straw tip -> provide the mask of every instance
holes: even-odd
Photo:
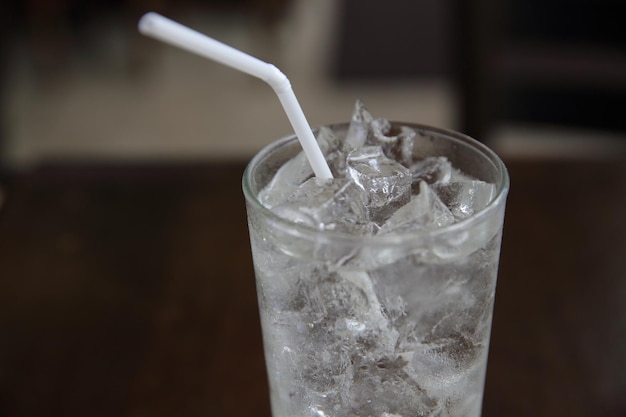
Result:
[[[154,27],[155,21],[161,17],[158,13],[152,12],[148,12],[141,17],[138,23],[138,28],[139,32],[143,34],[150,33],[152,28]]]

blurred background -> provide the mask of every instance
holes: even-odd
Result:
[[[356,99],[360,97],[375,116],[452,128],[469,134],[493,147],[504,159],[511,176],[483,416],[488,417],[623,417],[626,413],[626,262],[626,34],[622,0],[517,0],[96,0],[1,0],[0,13],[0,416],[269,416],[269,404],[241,178],[247,160],[262,147],[292,130],[273,91],[259,80],[137,34],[139,16],[152,9],[277,66],[289,77],[311,126],[349,120]]]
[[[349,119],[355,98],[361,98],[376,116],[459,129],[493,145],[503,155],[604,156],[623,153],[626,146],[626,32],[620,27],[620,0],[577,0],[568,3],[567,18],[558,2],[520,1],[388,0],[383,7],[375,1],[339,0],[218,0],[169,2],[162,0],[80,2],[75,0],[2,1],[1,100],[0,160],[5,167],[21,169],[49,160],[176,160],[224,158],[247,159],[268,142],[291,131],[274,93],[260,81],[137,34],[136,21],[146,10],[155,10],[278,66],[290,79],[312,126]]]

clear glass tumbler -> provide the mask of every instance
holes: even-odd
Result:
[[[279,217],[259,202],[258,193],[271,179],[278,168],[301,150],[294,135],[268,145],[252,159],[244,174],[243,188],[246,201],[273,417],[366,416],[388,417],[431,416],[479,417],[481,410],[505,206],[509,183],[506,167],[495,153],[479,142],[456,132],[419,125],[393,123],[415,129],[419,139],[414,150],[414,158],[445,155],[455,167],[474,178],[495,184],[496,193],[486,208],[459,222],[436,230],[389,235],[358,236],[332,231],[320,231]],[[329,125],[339,136],[345,134],[348,124]]]

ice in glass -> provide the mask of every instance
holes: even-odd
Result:
[[[316,131],[317,140],[335,178],[324,181],[315,177],[294,136],[270,144],[251,161],[244,176],[244,185],[272,407],[273,417],[370,416],[383,417],[454,416],[475,417],[480,416],[506,196],[509,187],[507,171],[500,159],[489,149],[464,135],[444,130],[374,118],[359,101],[350,123],[322,127]]]

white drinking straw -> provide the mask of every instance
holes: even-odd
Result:
[[[158,14],[150,11],[140,19],[138,26],[141,33],[218,62],[261,79],[269,84],[276,93],[298,138],[316,176],[323,179],[332,178],[332,174],[316,141],[310,127],[287,78],[278,68],[271,64],[258,59]]]

